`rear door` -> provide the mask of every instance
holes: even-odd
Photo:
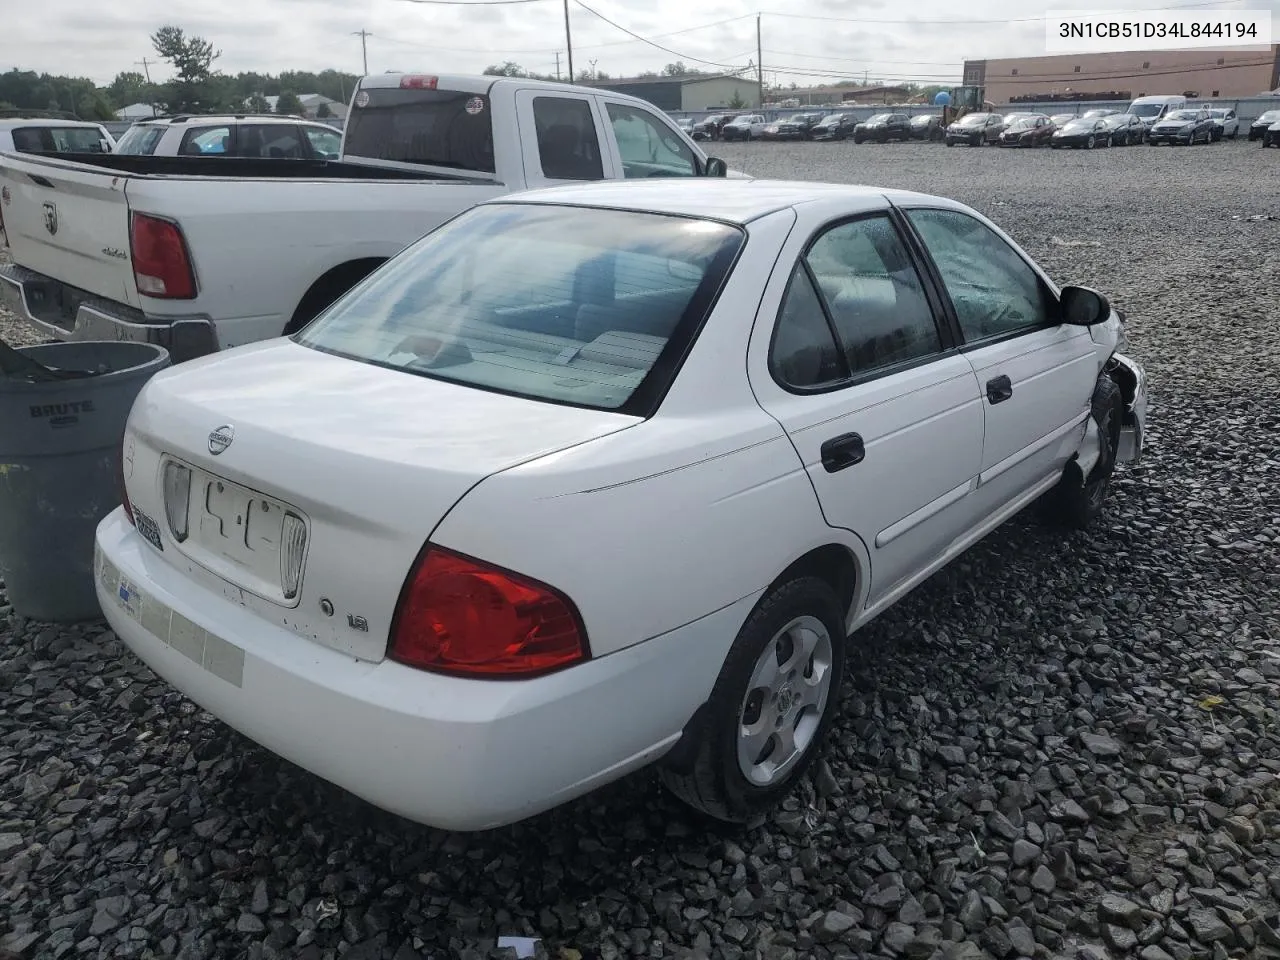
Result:
[[[588,93],[581,95],[525,89],[516,91],[515,98],[526,184],[529,188],[613,178],[617,175],[612,155],[606,147],[604,132],[607,128],[594,95]]]
[[[964,342],[962,347],[984,396],[985,434],[978,489],[981,508],[990,513],[1061,473],[1083,432],[1098,371],[1096,348],[1088,329],[1059,323],[1056,294],[1025,257],[991,227],[965,211],[935,207],[924,200],[898,202],[930,256],[950,300]]]
[[[12,257],[19,265],[111,300],[139,306],[130,263],[129,210],[125,192],[127,176],[85,164],[52,159],[0,157],[0,182],[8,192],[3,214]]]
[[[970,527],[973,514],[968,501],[982,456],[983,409],[973,371],[940,322],[938,301],[925,285],[890,211],[872,208],[859,217],[797,227],[767,287],[753,338],[747,370],[759,403],[785,428],[813,485],[827,523],[857,533],[872,559],[868,603],[873,606],[925,567]]]

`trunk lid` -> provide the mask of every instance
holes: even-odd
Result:
[[[333,356],[282,339],[195,360],[153,378],[135,404],[125,445],[127,489],[134,506],[161,527],[164,557],[195,579],[307,637],[370,661],[382,658],[401,586],[423,545],[441,519],[476,483],[497,472],[624,429],[640,421],[633,417],[505,396]],[[193,469],[185,543],[176,543],[166,516],[163,468],[171,458]],[[280,557],[290,536],[282,518],[292,512],[307,528],[300,585],[293,598],[283,595]]]
[[[10,199],[3,213],[12,256],[17,264],[103,298],[139,307],[131,262],[129,231],[129,208],[125,193],[128,177],[84,164],[54,159],[30,159],[4,155],[0,157],[0,184],[9,189]]]

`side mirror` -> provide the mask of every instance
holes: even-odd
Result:
[[[1087,327],[1107,321],[1111,313],[1111,306],[1107,298],[1100,293],[1090,288],[1078,286],[1067,286],[1062,289],[1060,297],[1061,321],[1069,325]]]
[[[705,175],[709,177],[716,177],[723,178],[727,176],[728,169],[727,164],[723,159],[712,157],[707,159],[705,170]]]

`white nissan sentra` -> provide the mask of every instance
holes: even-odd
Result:
[[[1079,527],[1100,514],[1115,465],[1141,455],[1146,404],[1145,376],[1126,350],[1121,317],[1092,289],[1056,286],[1001,230],[966,206],[931,196],[858,187],[743,181],[654,181],[555,188],[478,206],[407,248],[298,334],[181,364],[151,379],[133,408],[121,450],[126,501],[97,530],[99,599],[114,630],[139,657],[192,700],[260,744],[383,808],[443,829],[474,830],[521,820],[658,760],[664,781],[686,802],[725,821],[743,821],[781,799],[812,762],[837,709],[848,649],[861,626],[998,525],[1036,500],[1055,521]]]

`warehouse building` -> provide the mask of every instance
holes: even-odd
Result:
[[[578,82],[646,100],[662,110],[673,112],[710,110],[728,108],[735,100],[742,105],[739,109],[760,109],[759,88],[757,80],[734,75],[694,75],[696,76],[613,79],[596,81],[582,80]]]
[[[1022,58],[965,61],[964,84],[985,87],[985,98],[995,103],[1089,98],[1128,99],[1146,95],[1180,94],[1198,98],[1230,98],[1255,96],[1280,86],[1280,43],[1264,50],[1190,50],[1057,55]]]

